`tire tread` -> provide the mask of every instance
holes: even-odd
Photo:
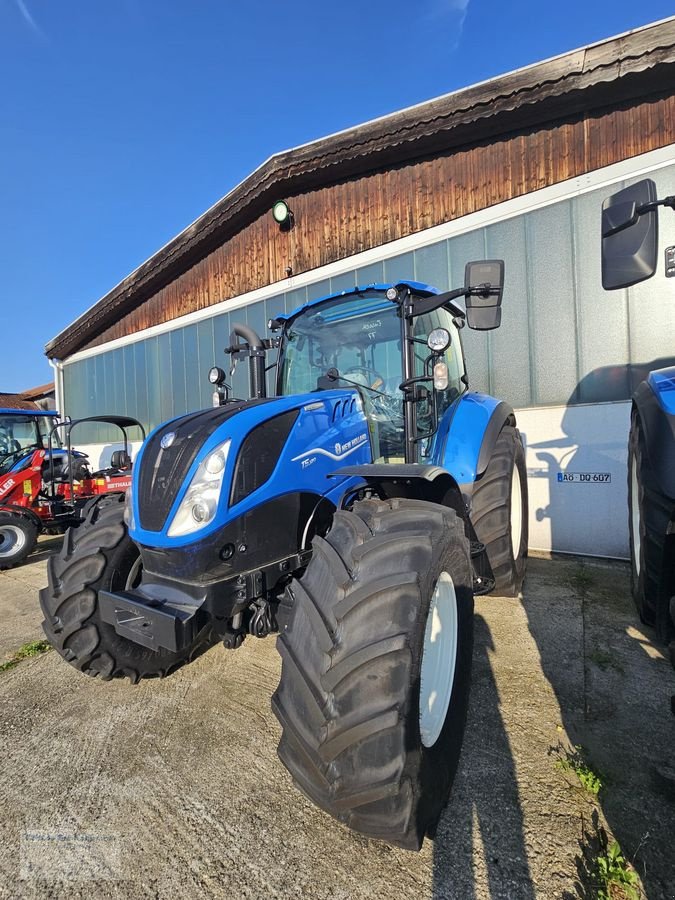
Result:
[[[314,555],[302,579],[292,582],[284,599],[285,625],[277,641],[282,659],[282,678],[271,705],[283,729],[278,755],[302,791],[321,808],[354,829],[408,849],[418,849],[430,822],[420,825],[419,798],[406,773],[410,754],[407,744],[406,720],[412,673],[414,634],[418,634],[421,611],[420,574],[429,571],[435,548],[452,533],[464,540],[463,525],[453,510],[420,501],[398,500],[365,500],[355,504],[352,512],[336,512],[332,528],[324,538],[313,538]]]
[[[199,635],[192,646],[177,654],[166,651],[149,652],[134,643],[116,635],[112,627],[99,619],[97,594],[109,572],[116,566],[117,554],[127,552],[131,545],[123,520],[123,495],[116,495],[91,506],[83,524],[67,531],[60,552],[49,559],[47,569],[49,585],[40,591],[40,604],[44,617],[42,625],[46,638],[62,657],[82,673],[105,681],[126,676],[134,685],[144,678],[165,676],[209,647],[213,640],[208,627]]]

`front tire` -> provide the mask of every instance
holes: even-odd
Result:
[[[493,591],[496,595],[509,597],[518,596],[525,576],[528,542],[528,504],[527,477],[524,449],[516,427],[506,425],[500,433],[491,458],[485,471],[476,481],[473,489],[471,518],[478,540],[484,544],[495,584]]]
[[[290,584],[280,610],[282,674],[272,705],[283,729],[278,755],[302,791],[321,808],[360,833],[408,849],[419,850],[425,834],[432,834],[449,794],[460,753],[469,693],[473,624],[472,567],[463,524],[454,511],[425,501],[398,500],[357,502],[351,512],[338,510],[326,538],[314,537],[313,556],[303,576]]]
[[[59,554],[50,558],[48,565],[48,586],[40,591],[40,603],[45,619],[41,625],[49,642],[64,659],[84,674],[104,680],[127,677],[135,684],[142,678],[165,676],[207,649],[212,643],[210,628],[204,628],[187,649],[177,653],[161,648],[155,651],[144,647],[117,634],[114,627],[101,619],[98,604],[99,590],[115,591],[131,588],[138,576],[140,558],[138,548],[129,537],[123,520],[124,495],[115,495],[91,506],[84,523],[67,531]]]
[[[34,522],[26,516],[8,511],[1,511],[0,516],[0,570],[12,568],[24,560],[34,549],[37,541],[38,529]]]

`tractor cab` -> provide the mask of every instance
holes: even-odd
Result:
[[[285,396],[344,387],[356,387],[362,398],[369,423],[374,462],[403,462],[405,457],[404,395],[409,392],[416,401],[416,438],[422,444],[420,456],[424,457],[430,445],[425,439],[438,419],[467,388],[460,332],[463,320],[443,306],[415,318],[407,340],[411,365],[409,373],[405,370],[398,291],[390,286],[374,284],[312,303],[276,320],[284,328],[278,370],[277,394]],[[406,286],[419,299],[434,298],[439,292],[427,285],[411,282]]]
[[[38,411],[11,409],[0,409],[0,475],[23,468],[36,449],[47,450],[50,431],[59,416],[55,411]],[[54,445],[55,450],[61,450],[61,444],[59,440]]]

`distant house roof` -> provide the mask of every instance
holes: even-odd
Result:
[[[146,261],[46,345],[47,356],[64,358],[185,271],[262,214],[279,196],[313,190],[362,173],[396,165],[430,154],[449,151],[469,141],[488,140],[517,129],[540,127],[546,122],[595,107],[614,104],[675,85],[675,16],[512,72],[273,155],[207,211]]]
[[[23,394],[7,393],[0,392],[0,408],[35,410],[39,409],[37,404],[29,400],[24,399]]]
[[[22,392],[21,396],[27,400],[36,400],[53,396],[55,389],[54,382],[50,382],[30,389]]]
[[[0,408],[11,409],[37,410],[41,408],[36,401],[46,398],[51,398],[54,394],[54,383],[53,382],[35,387],[20,393],[6,393],[0,392]]]

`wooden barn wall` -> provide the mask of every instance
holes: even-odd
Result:
[[[280,232],[268,212],[81,348],[99,345],[283,279],[288,265],[298,274],[567,179],[674,142],[675,96],[549,125],[539,130],[505,136],[495,141],[358,178],[296,196],[285,196],[294,212],[296,225],[289,233]]]

